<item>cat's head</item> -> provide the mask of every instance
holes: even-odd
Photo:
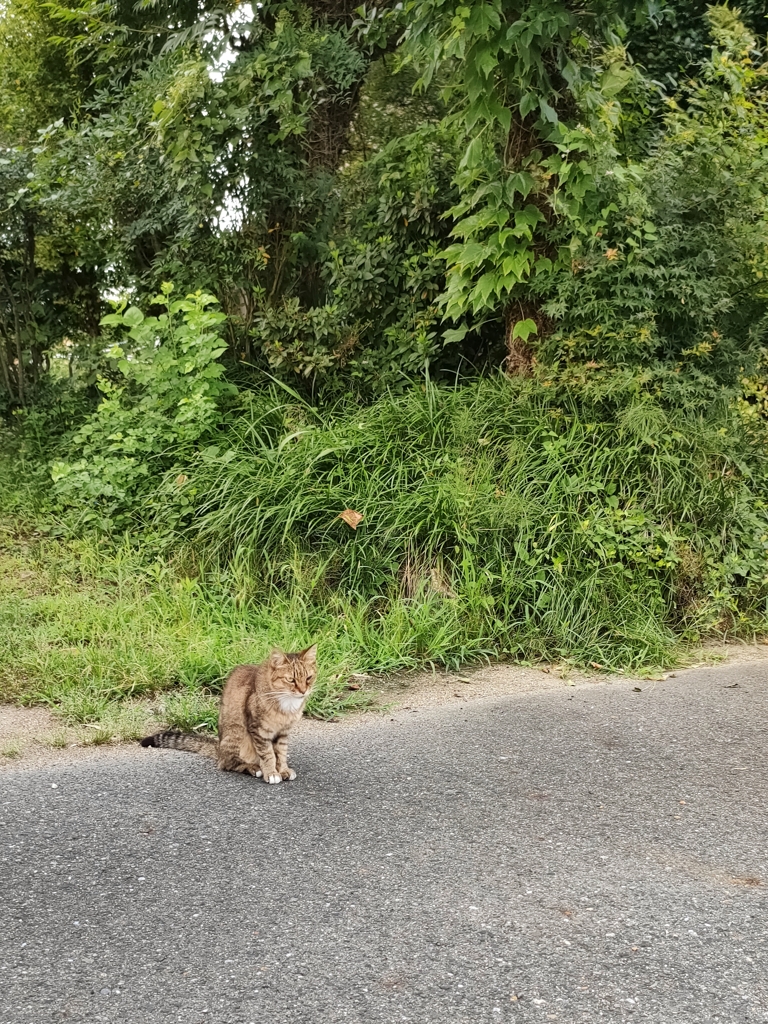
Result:
[[[269,664],[271,679],[274,689],[283,689],[290,693],[305,695],[309,693],[315,681],[317,674],[317,644],[297,653],[286,653],[279,649],[273,650],[269,658]]]

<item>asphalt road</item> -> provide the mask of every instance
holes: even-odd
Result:
[[[298,781],[271,787],[247,777],[222,774],[196,756],[155,750],[56,767],[6,770],[0,776],[0,1024],[125,1021],[134,1024],[327,1024],[635,1021],[694,1024],[768,1022],[768,832],[767,805],[768,669],[765,663],[686,673],[662,683],[598,685],[495,699],[310,730],[293,744]]]

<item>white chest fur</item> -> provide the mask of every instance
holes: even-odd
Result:
[[[281,710],[285,713],[294,713],[302,709],[305,701],[305,695],[301,694],[285,694],[278,697],[278,703]]]

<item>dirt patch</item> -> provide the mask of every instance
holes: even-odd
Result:
[[[34,767],[46,764],[64,763],[137,749],[134,743],[113,743],[100,727],[68,726],[52,713],[45,708],[22,708],[10,705],[0,705],[0,770],[9,767]]]
[[[563,664],[544,664],[528,666],[516,664],[497,664],[475,667],[459,672],[416,672],[375,679],[367,677],[364,685],[377,691],[378,707],[390,706],[393,710],[412,710],[491,697],[519,695],[556,689],[633,682],[642,688],[655,680],[682,676],[690,669],[719,665],[768,661],[768,644],[731,643],[727,644],[709,644],[698,652],[699,656],[684,667],[664,672],[632,673],[610,673],[596,668],[589,672],[573,669]]]

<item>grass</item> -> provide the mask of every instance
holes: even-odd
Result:
[[[180,728],[215,727],[217,695],[229,670],[237,663],[262,659],[274,645],[298,650],[320,634],[327,653],[309,712],[326,719],[366,699],[345,687],[345,675],[356,668],[355,649],[335,623],[318,630],[301,608],[263,609],[239,608],[234,600],[206,590],[197,582],[174,574],[172,568],[143,564],[140,555],[129,549],[105,550],[95,543],[41,540],[0,553],[0,700],[50,706],[69,724],[102,724],[107,738],[131,738],[147,728],[147,706],[136,698],[153,698],[159,720]]]
[[[257,396],[222,441],[174,471],[145,504],[142,529],[126,537],[68,536],[66,517],[44,514],[39,487],[22,484],[18,465],[0,464],[0,697],[51,706],[70,724],[94,725],[92,742],[138,734],[158,719],[181,728],[214,728],[218,691],[233,664],[262,659],[274,645],[291,650],[318,642],[321,672],[309,713],[326,719],[366,702],[365,692],[346,689],[349,673],[475,661],[495,657],[562,660],[635,670],[675,662],[685,645],[710,632],[748,634],[765,630],[767,518],[762,496],[765,459],[727,408],[694,417],[625,392],[615,379],[590,392],[498,378],[447,389],[427,385],[364,410],[349,407],[323,412],[274,396]],[[365,516],[355,531],[338,517],[346,507]]]
[[[394,658],[457,660],[487,655],[560,658],[627,668],[669,659],[676,643],[713,629],[761,629],[765,618],[768,520],[764,498],[766,451],[749,440],[732,410],[723,406],[695,415],[667,409],[638,389],[636,379],[613,374],[592,388],[488,378],[453,388],[426,385],[398,397],[386,396],[370,409],[319,410],[259,398],[218,449],[208,449],[185,469],[179,500],[189,494],[194,513],[185,529],[189,543],[203,569],[223,572],[244,600],[270,601],[274,593],[297,592],[318,608],[367,608],[349,624],[373,664],[387,657],[375,638],[384,635]],[[365,516],[355,531],[337,517],[347,507]]]

